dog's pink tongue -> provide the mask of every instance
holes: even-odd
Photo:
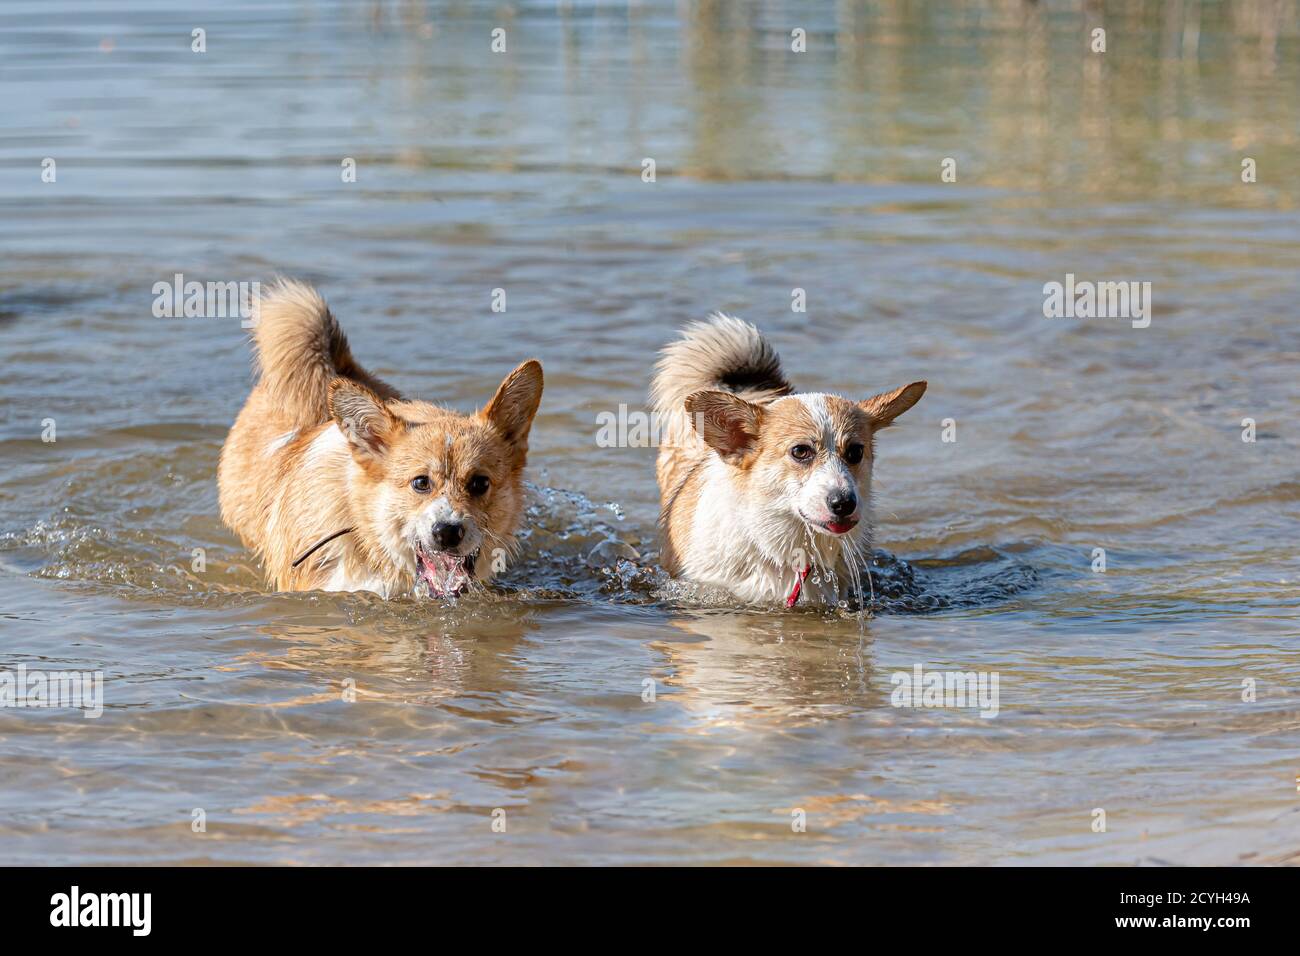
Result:
[[[421,553],[421,576],[428,585],[431,593],[437,596],[446,596],[458,593],[468,584],[469,577],[464,564],[464,559],[456,555],[445,553],[425,554]]]

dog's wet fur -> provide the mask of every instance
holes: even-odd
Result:
[[[488,578],[512,551],[524,506],[523,478],[529,433],[543,390],[542,367],[536,360],[525,361],[508,374],[486,406],[471,415],[403,397],[392,387],[366,372],[353,358],[345,336],[319,293],[303,283],[282,280],[260,299],[254,330],[255,362],[260,375],[222,449],[218,476],[221,517],[261,559],[269,582],[278,590],[374,591],[386,597],[407,593],[451,597]],[[295,561],[323,538],[346,527],[352,530],[325,544],[296,566]]]
[[[857,583],[859,567],[871,545],[871,479],[875,435],[920,400],[928,385],[921,380],[861,401],[820,393],[797,394],[783,373],[778,355],[753,325],[717,313],[707,321],[692,324],[662,351],[651,394],[662,432],[657,471],[661,497],[662,563],[669,574],[725,590],[745,603],[821,603],[838,600],[844,583]]]

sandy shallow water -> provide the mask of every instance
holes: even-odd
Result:
[[[63,709],[0,709],[0,831],[9,863],[1276,863],[1300,860],[1300,490],[1297,281],[1300,258],[1296,4],[1189,14],[1180,4],[1118,5],[1104,58],[1087,53],[1084,14],[1053,3],[939,11],[919,5],[642,3],[637,7],[517,3],[509,15],[468,4],[220,4],[183,14],[147,1],[115,14],[63,0],[0,9],[0,217],[0,669],[103,671],[105,712],[97,720]],[[490,593],[447,606],[353,595],[266,593],[255,565],[217,518],[216,456],[249,386],[248,348],[237,318],[155,318],[151,289],[177,272],[204,282],[303,276],[324,289],[364,364],[413,395],[472,409],[522,357],[542,359],[548,386],[533,438],[533,497],[523,558]],[[656,571],[654,449],[601,447],[598,415],[643,407],[653,353],[680,325],[720,308],[767,329],[799,387],[861,396],[927,377],[927,397],[878,442],[876,613],[764,612],[709,606]],[[1042,287],[1065,276],[1153,283],[1153,321],[1044,319]],[[891,707],[891,675],[915,668],[997,673],[1000,712]],[[809,30],[808,53],[789,52],[793,22]],[[489,32],[508,29],[509,54],[491,54]],[[941,159],[957,157],[958,182],[939,182]],[[1258,161],[1259,182],[1240,182],[1242,156]],[[357,159],[357,183],[341,183],[342,158]],[[189,51],[196,26],[207,29],[207,54]],[[43,157],[57,159],[57,182],[40,181]],[[492,289],[508,290],[507,312],[491,311]],[[644,157],[656,158],[657,182],[641,182]]]

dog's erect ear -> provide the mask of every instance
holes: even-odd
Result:
[[[887,428],[899,416],[908,410],[920,399],[927,389],[927,382],[921,381],[909,384],[888,392],[882,393],[860,402],[859,406],[867,413],[871,420],[873,429]]]
[[[347,439],[355,458],[364,465],[377,463],[383,458],[399,425],[398,419],[389,412],[380,398],[364,386],[345,378],[336,378],[330,383],[329,406],[331,414]]]
[[[492,399],[480,414],[497,428],[507,441],[525,451],[530,428],[539,406],[543,390],[543,374],[541,364],[535,360],[528,360],[521,364],[505,378]]]
[[[708,390],[693,393],[685,401],[685,408],[699,436],[725,460],[733,464],[739,464],[750,454],[757,442],[762,414],[762,408],[727,392]]]

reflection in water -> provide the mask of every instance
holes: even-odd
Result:
[[[821,614],[794,614],[783,617],[731,612],[704,612],[673,617],[669,624],[691,637],[661,640],[652,645],[664,655],[667,674],[663,682],[671,691],[673,703],[683,706],[694,718],[698,729],[725,727],[737,729],[789,729],[878,707],[883,703],[881,689],[872,685],[869,623],[832,620]]]
[[[294,626],[268,625],[260,629],[268,637],[289,645],[272,651],[251,651],[233,665],[299,672],[327,688],[309,697],[283,700],[277,706],[293,707],[323,699],[361,700],[425,705],[462,700],[451,705],[454,710],[472,707],[480,719],[508,721],[510,716],[469,704],[475,700],[493,701],[483,694],[510,695],[521,678],[516,646],[534,627],[529,609],[508,601],[465,602],[460,607],[427,609],[412,602],[396,609],[365,595],[339,599],[346,609],[350,625]]]

